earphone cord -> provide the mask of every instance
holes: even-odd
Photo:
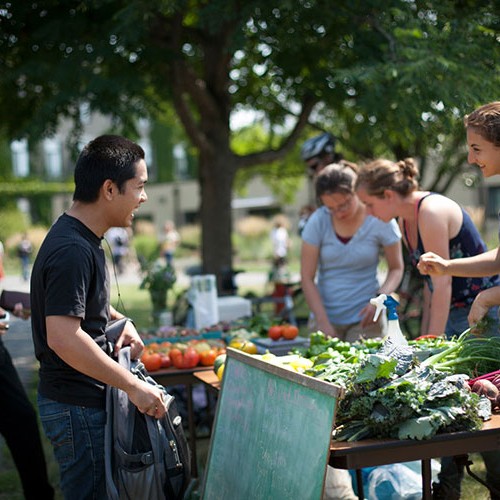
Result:
[[[115,261],[111,247],[109,243],[106,238],[102,238],[106,243],[110,253],[113,270],[117,292],[118,299],[117,300],[116,310],[118,310],[124,314],[126,316],[127,316],[126,309],[121,297],[121,295],[118,281]]]

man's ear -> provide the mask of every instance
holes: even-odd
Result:
[[[116,188],[117,189],[116,185],[112,180],[108,179],[106,179],[103,184],[101,189],[102,189],[103,194],[106,199],[111,200],[114,196]]]

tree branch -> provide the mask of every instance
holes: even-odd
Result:
[[[303,130],[307,124],[311,113],[316,103],[316,100],[310,96],[306,96],[302,104],[302,109],[295,125],[291,132],[286,138],[278,149],[271,149],[242,156],[235,155],[235,163],[238,168],[245,168],[274,161],[282,157],[293,148]]]

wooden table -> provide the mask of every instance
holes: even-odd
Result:
[[[422,464],[422,485],[423,499],[428,500],[432,498],[431,487],[432,479],[430,462],[432,458],[439,458],[443,456],[456,456],[493,450],[500,449],[500,414],[494,414],[490,420],[484,423],[483,427],[480,431],[440,434],[428,440],[400,440],[370,439],[349,443],[336,441],[332,441],[329,464],[335,468],[356,470],[359,499],[364,497],[361,474],[361,468],[420,460]],[[220,390],[221,383],[213,371],[195,372],[194,377],[216,392]]]
[[[427,440],[396,440],[374,439],[364,440],[351,443],[332,441],[330,459],[330,465],[335,468],[348,469],[356,469],[358,486],[358,492],[363,499],[361,475],[361,468],[418,460],[422,462],[422,488],[424,500],[431,499],[431,459],[446,456],[455,456],[500,449],[500,414],[495,414],[490,421],[485,422],[481,430],[472,432],[460,432],[441,434]]]
[[[210,390],[216,394],[219,392],[221,384],[221,380],[219,380],[213,369],[209,371],[202,371],[196,372],[192,375],[206,386]]]
[[[207,372],[213,372],[213,366],[207,367],[197,367],[189,369],[182,369],[172,368],[151,372],[150,374],[157,382],[165,387],[179,385],[185,385],[187,396],[188,425],[189,433],[189,441],[191,453],[191,468],[193,477],[198,477],[196,445],[196,427],[194,415],[194,408],[192,394],[193,385],[201,382],[195,375]]]

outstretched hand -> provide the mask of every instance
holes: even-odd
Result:
[[[417,265],[417,268],[421,274],[426,275],[442,275],[446,274],[446,270],[448,266],[448,262],[447,260],[432,252],[428,252],[421,255],[420,259]]]

